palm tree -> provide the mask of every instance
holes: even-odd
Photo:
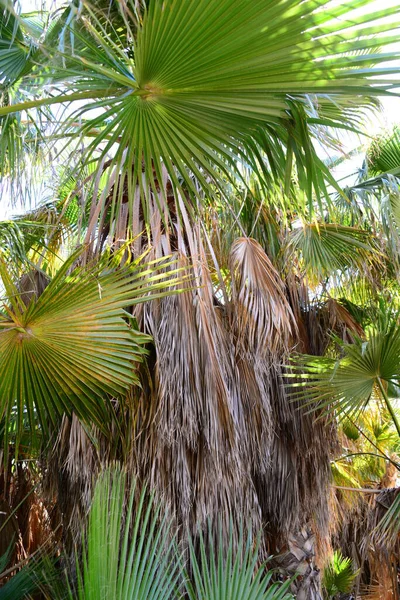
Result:
[[[5,450],[9,449],[11,415],[14,419],[16,449],[26,428],[54,445],[47,472],[59,507],[59,519],[79,532],[80,522],[70,523],[70,516],[86,512],[91,497],[91,477],[104,461],[118,458],[172,510],[175,527],[200,538],[209,518],[215,528],[220,517],[225,545],[240,538],[240,523],[251,520],[254,533],[264,527],[260,553],[286,554],[278,563],[285,575],[298,573],[291,587],[302,598],[320,598],[319,568],[315,558],[327,538],[330,459],[336,444],[335,426],[324,416],[318,419],[291,400],[285,385],[287,355],[294,347],[318,356],[332,350],[330,331],[351,342],[361,329],[345,296],[331,294],[333,281],[338,291],[366,274],[370,288],[378,287],[386,261],[387,239],[382,231],[380,246],[366,224],[349,224],[333,200],[329,186],[341,191],[315,149],[316,141],[333,146],[335,128],[360,129],[365,112],[376,106],[376,96],[391,93],[398,70],[390,61],[397,55],[377,51],[394,40],[393,23],[379,22],[381,11],[346,20],[348,5],[308,1],[224,0],[120,2],[67,4],[40,23],[19,13],[12,4],[4,1],[2,36],[9,53],[0,62],[3,92],[2,123],[3,179],[20,167],[26,180],[38,160],[52,183],[51,224],[43,239],[27,243],[16,276],[3,269],[3,279],[10,302],[4,320],[3,347]],[[85,247],[63,265],[40,296],[26,307],[15,280],[33,269],[51,276],[51,251],[62,254],[66,236],[71,244]],[[161,297],[143,305],[136,302],[145,293],[157,294],[158,282],[166,280]],[[12,150],[16,142],[9,135],[18,136],[25,163]],[[44,212],[29,215],[39,233]],[[121,343],[127,351],[117,351],[112,318]],[[165,296],[165,285],[183,291]],[[41,118],[41,125],[31,137],[32,123]],[[36,346],[26,350],[33,334]],[[141,367],[132,366],[140,353]],[[51,351],[40,348],[51,340]],[[10,373],[10,360],[19,368]]]

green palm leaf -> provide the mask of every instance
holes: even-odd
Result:
[[[17,445],[27,417],[32,431],[38,421],[45,436],[63,413],[70,415],[72,410],[82,419],[103,429],[109,418],[109,396],[120,397],[137,380],[134,367],[146,352],[144,347],[150,338],[132,327],[130,318],[124,308],[142,301],[145,296],[155,298],[167,294],[165,290],[178,281],[170,260],[117,269],[106,265],[104,261],[91,269],[76,268],[69,273],[75,254],[59,271],[40,297],[26,305],[3,264],[0,269],[8,300],[0,316],[0,416],[9,420],[12,412],[16,412]],[[161,266],[168,271],[156,272]]]
[[[0,590],[0,600],[24,600],[31,594],[38,590],[38,579],[36,575],[35,567],[31,564],[25,564],[21,569],[3,584]],[[7,553],[6,555],[0,556],[0,578],[2,579],[5,574],[9,575],[14,569],[6,569],[9,557]],[[38,567],[37,563],[35,566]]]
[[[396,321],[396,317],[387,314],[380,317],[376,326],[369,333],[367,341],[357,340],[352,344],[342,344],[343,358],[336,360],[322,357],[302,356],[293,359],[294,372],[291,376],[300,377],[300,382],[292,384],[293,393],[303,399],[312,410],[324,409],[330,413],[333,408],[340,417],[348,415],[353,417],[366,407],[372,398],[378,396],[386,405],[399,435],[400,435],[400,424],[388,393],[388,385],[400,386],[400,328]]]
[[[0,74],[1,88],[4,88],[19,78],[24,71],[29,60],[29,56],[31,51],[31,47],[23,30],[23,21],[16,13],[12,3],[7,0],[0,0],[0,9],[3,13],[0,22]]]
[[[216,544],[211,530],[206,544],[203,534],[199,532],[199,557],[196,552],[193,541],[190,542],[190,562],[193,573],[192,579],[186,578],[186,588],[189,600],[197,600],[205,598],[209,600],[289,600],[294,597],[290,594],[290,579],[284,583],[271,583],[273,571],[266,572],[265,565],[259,566],[259,540],[255,545],[251,532],[244,538],[242,531],[236,547],[231,530],[230,534],[228,548],[224,550],[224,542],[221,529]]]
[[[339,271],[344,271],[349,268],[361,269],[365,271],[366,265],[379,261],[379,255],[374,246],[373,238],[370,233],[361,229],[336,224],[326,223],[321,224],[309,223],[293,231],[289,236],[287,247],[288,260],[292,260],[293,254],[297,255],[301,260],[301,264],[307,274],[313,279],[321,280]]]
[[[160,516],[160,510],[143,490],[136,509],[134,508],[135,492],[134,487],[130,492],[125,520],[123,509],[125,501],[126,481],[125,474],[118,470],[106,471],[97,482],[85,535],[86,549],[83,556],[83,569],[79,566],[77,557],[78,582],[76,595],[70,591],[69,599],[88,600],[98,600],[102,598],[110,600],[169,600],[176,596],[172,593],[179,588],[178,579],[181,574],[179,563],[176,559],[174,548],[174,537],[170,532],[166,517]]]
[[[118,33],[84,3],[81,18],[69,19],[69,28],[76,47],[62,57],[66,66],[52,71],[53,82],[68,81],[69,93],[56,93],[50,98],[35,99],[0,109],[0,115],[41,105],[89,99],[72,117],[74,124],[83,116],[88,118],[80,134],[95,137],[87,147],[86,161],[99,151],[103,156],[116,146],[115,162],[130,174],[132,191],[139,184],[143,198],[147,194],[142,181],[142,167],[145,172],[147,185],[158,194],[164,165],[176,191],[183,183],[193,196],[198,192],[193,177],[204,190],[211,191],[210,180],[221,183],[221,173],[229,179],[238,175],[237,163],[243,159],[249,147],[267,151],[270,137],[285,149],[280,159],[289,185],[293,164],[297,164],[298,178],[311,200],[313,191],[325,193],[324,177],[329,179],[328,171],[317,157],[311,141],[311,133],[322,126],[355,126],[361,95],[375,96],[391,90],[394,81],[383,78],[397,71],[397,67],[378,67],[384,60],[386,64],[397,57],[395,53],[378,54],[378,49],[393,41],[399,11],[393,8],[391,24],[373,23],[388,14],[388,10],[358,16],[356,32],[353,21],[342,20],[348,8],[347,4],[332,5],[325,0],[277,2],[261,0],[221,0],[217,5],[210,0],[156,1],[150,3],[139,28],[136,17],[129,23],[129,11],[121,7],[126,27],[132,28],[132,48],[127,49]],[[368,0],[357,0],[351,8],[366,6]],[[90,110],[97,108],[102,115],[90,118]],[[135,3],[131,1],[132,14],[136,16]],[[44,63],[45,73],[49,75],[49,65]]]
[[[400,171],[400,128],[396,125],[391,132],[379,136],[373,141],[368,150],[366,156],[368,170],[371,174],[376,176],[388,172],[395,170]]]
[[[323,583],[327,598],[331,598],[337,594],[340,593],[350,592],[354,583],[354,581],[358,574],[358,571],[353,571],[352,559],[345,557],[343,557],[340,551],[335,551],[331,561],[324,570]]]

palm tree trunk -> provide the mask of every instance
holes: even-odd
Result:
[[[320,572],[315,563],[315,536],[309,527],[304,527],[295,533],[289,534],[287,551],[279,562],[279,566],[283,569],[285,574],[292,576],[297,575],[291,590],[297,600],[322,600],[321,589]]]

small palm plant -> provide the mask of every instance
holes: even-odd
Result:
[[[355,571],[351,559],[342,555],[340,551],[335,551],[331,561],[324,570],[323,579],[323,583],[325,598],[328,600],[333,600],[338,597],[338,594],[349,592],[351,591],[355,580],[359,571]]]

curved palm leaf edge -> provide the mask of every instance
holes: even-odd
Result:
[[[203,598],[226,600],[289,600],[293,597],[290,592],[291,579],[284,582],[273,581],[277,573],[266,569],[266,564],[260,562],[258,541],[251,534],[245,535],[242,528],[240,538],[234,543],[232,531],[227,541],[223,539],[221,531],[215,535],[210,526],[207,538],[199,531],[196,538],[189,538],[187,553],[180,551],[167,514],[163,514],[147,490],[137,491],[134,483],[128,491],[126,474],[119,467],[115,466],[102,472],[95,485],[93,498],[83,536],[83,550],[76,553],[76,578],[69,577],[63,583],[63,575],[58,573],[48,560],[35,559],[9,580],[0,592],[0,598],[17,600],[39,588],[56,600],[97,600],[102,597],[117,600],[177,600],[187,596],[191,600],[199,600]],[[0,564],[5,563],[5,556]]]

